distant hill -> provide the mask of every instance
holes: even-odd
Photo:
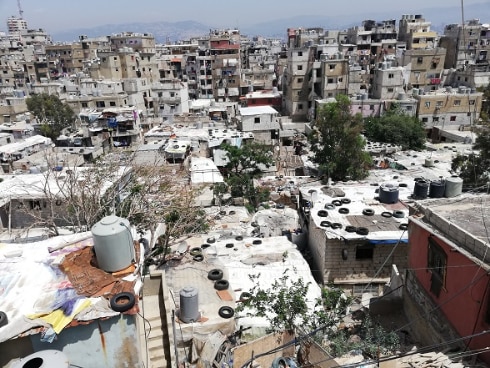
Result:
[[[410,12],[385,12],[381,10],[371,13],[367,13],[361,16],[354,14],[340,16],[322,15],[301,15],[288,18],[277,19],[250,25],[240,26],[240,32],[249,36],[257,36],[286,38],[286,28],[311,27],[322,27],[326,29],[346,29],[356,25],[360,25],[363,20],[370,19],[379,21],[390,19],[400,20],[402,14],[408,13],[413,14],[422,14],[424,18],[432,22],[432,28],[438,32],[442,32],[446,24],[461,23],[461,6],[452,6],[441,8],[426,8]],[[164,43],[168,40],[172,42],[188,39],[195,36],[200,36],[208,34],[210,29],[221,28],[214,26],[205,25],[196,21],[183,21],[179,22],[159,22],[145,23],[141,22],[122,24],[112,24],[84,29],[76,29],[53,33],[53,41],[77,41],[80,35],[86,35],[90,37],[103,36],[128,31],[142,33],[150,33],[154,35],[158,43]],[[484,2],[465,6],[465,20],[477,18],[483,23],[490,23],[490,0],[485,0]]]
[[[158,43],[165,43],[167,39],[173,42],[178,40],[182,40],[197,36],[208,34],[210,27],[195,21],[182,21],[178,22],[161,22],[141,23],[141,22],[117,24],[110,24],[88,28],[75,29],[58,32],[52,34],[54,42],[65,42],[78,41],[80,35],[85,35],[89,37],[106,36],[122,32],[151,33],[156,39]]]

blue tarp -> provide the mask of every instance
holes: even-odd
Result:
[[[408,243],[408,239],[378,239],[380,240],[372,239],[368,239],[369,244],[377,245],[378,244],[382,245],[385,244],[397,244],[398,242],[403,243]]]

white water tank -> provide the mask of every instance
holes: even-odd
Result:
[[[461,194],[462,192],[463,183],[463,179],[457,176],[452,176],[446,179],[444,197],[449,198],[454,197]]]
[[[134,251],[133,239],[131,233],[129,221],[119,217],[110,215],[105,217],[95,224],[91,229],[93,237],[95,254],[99,268],[107,272],[114,272],[125,269],[131,265],[135,256]]]
[[[180,311],[179,318],[182,322],[186,323],[190,323],[198,321],[200,316],[199,309],[199,294],[197,288],[190,286],[185,286],[180,292]]]
[[[63,352],[56,350],[44,350],[29,355],[24,358],[22,358],[16,362],[14,362],[11,368],[68,368],[70,364],[67,357]]]

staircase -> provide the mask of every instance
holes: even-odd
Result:
[[[143,297],[140,303],[142,309],[141,313],[147,320],[143,320],[144,326],[140,331],[141,348],[143,359],[145,363],[145,367],[152,368],[164,368],[171,367],[171,359],[169,338],[163,296],[162,279],[160,274],[156,274],[157,277],[146,277],[144,282],[143,293]]]

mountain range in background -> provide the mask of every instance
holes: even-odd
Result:
[[[403,14],[422,14],[425,19],[432,22],[431,29],[441,33],[445,25],[453,23],[461,23],[462,19],[461,10],[459,6],[442,8],[425,8],[418,11],[395,13],[381,11],[364,14],[361,20],[358,15],[329,16],[309,15],[278,19],[252,25],[237,27],[241,33],[250,37],[257,36],[280,38],[285,39],[287,28],[295,28],[322,27],[326,29],[345,29],[361,24],[363,20],[370,19],[378,21],[393,19],[399,20]],[[199,22],[190,20],[175,22],[154,22],[148,23],[140,22],[120,24],[111,24],[86,28],[67,30],[51,33],[54,42],[68,42],[77,41],[80,35],[91,37],[104,36],[123,32],[152,33],[158,43],[174,42],[208,34],[210,29],[234,28],[233,24],[227,27],[219,27],[211,25],[205,25]],[[464,11],[465,21],[477,18],[483,23],[490,23],[490,5],[485,2],[465,6]]]

